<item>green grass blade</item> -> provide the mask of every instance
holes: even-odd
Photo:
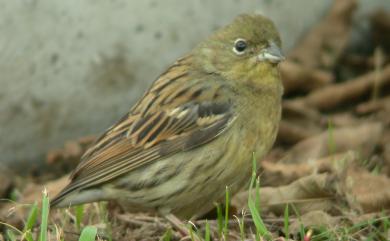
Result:
[[[383,228],[382,232],[385,234],[389,232],[390,226],[390,217],[389,217],[384,214],[382,214],[383,220]]]
[[[29,230],[25,232],[24,235],[24,239],[26,239],[28,241],[34,241],[32,234],[30,230]]]
[[[251,197],[248,201],[248,205],[256,228],[258,233],[262,236],[269,236],[269,233],[262,220],[258,211],[256,207],[256,205],[252,198]]]
[[[229,214],[229,208],[230,198],[230,194],[228,186],[226,186],[225,197],[225,213],[224,228],[223,232],[225,236],[226,237],[228,233]]]
[[[256,182],[257,170],[257,164],[255,156],[255,153],[253,153],[252,164],[252,173],[249,189],[251,190],[253,188],[254,184],[255,180]]]
[[[205,231],[205,241],[209,241],[211,240],[210,227],[209,223],[208,222],[206,218]]]
[[[223,218],[222,209],[220,205],[220,204],[217,203],[216,205],[217,211],[217,217],[218,233],[219,237],[221,237],[222,239],[223,225]]]
[[[95,241],[95,238],[97,234],[97,228],[92,226],[88,226],[83,229],[81,234],[79,238],[79,241]]]
[[[260,181],[259,177],[256,178],[255,193],[255,199],[256,209],[257,209],[259,213],[261,213],[260,196]]]
[[[255,238],[256,241],[264,241],[262,240],[261,239],[259,233],[256,233]]]
[[[284,211],[284,229],[285,237],[288,238],[289,236],[289,206],[287,203]]]
[[[39,241],[47,241],[47,229],[48,225],[49,207],[49,200],[48,195],[46,189],[43,191],[42,204],[41,219],[41,223],[40,232]]]
[[[23,232],[27,232],[28,230],[32,230],[36,222],[38,214],[38,205],[35,201],[31,208],[28,215],[23,231]]]
[[[189,234],[191,241],[195,241],[195,238],[192,224],[190,222],[188,226]]]
[[[305,228],[302,221],[301,216],[299,212],[294,204],[290,204],[298,220],[299,224],[300,231],[299,229],[300,238],[303,240],[305,236]]]
[[[300,222],[299,229],[300,238],[303,240],[305,239],[305,228],[303,224],[301,223]]]
[[[84,205],[79,205],[74,207],[75,211],[76,225],[77,229],[79,230],[81,229],[81,225],[84,215]]]
[[[14,188],[14,190],[13,188],[10,194],[9,199],[14,202],[17,202],[21,196],[22,195],[18,189]]]
[[[168,228],[161,239],[159,240],[166,241],[171,241],[172,239],[172,232],[171,228]]]
[[[107,202],[100,202],[99,205],[100,215],[100,219],[103,220],[104,224],[106,225],[106,229],[108,241],[112,241],[113,240],[112,238],[113,234],[112,233],[112,229],[111,222],[109,220],[109,215],[107,206]]]
[[[252,169],[252,175],[249,189],[248,206],[254,223],[258,234],[263,237],[270,238],[270,234],[260,216],[260,183],[258,179],[257,178],[257,173],[256,175],[257,169],[257,164],[255,156],[254,152],[252,162],[253,162]],[[252,192],[253,186],[255,183],[255,200],[253,200]]]
[[[6,232],[6,234],[8,238],[8,240],[12,241],[16,241],[17,240],[15,235],[11,229],[7,229]]]
[[[23,232],[19,230],[19,229],[15,227],[10,224],[3,222],[0,221],[0,225],[4,225],[7,229],[13,230],[17,232],[21,235],[23,235]]]

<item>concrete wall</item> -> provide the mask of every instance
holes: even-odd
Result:
[[[193,0],[189,1],[175,0],[146,0],[140,1],[118,0],[0,0],[0,163],[19,167],[41,160],[45,152],[51,148],[60,147],[65,140],[89,134],[99,133],[126,112],[158,74],[178,57],[193,47],[196,43],[218,27],[227,23],[239,13],[256,10],[274,19],[282,34],[286,50],[292,47],[301,34],[325,13],[331,2],[330,0],[257,0]],[[389,0],[364,0],[364,12],[378,5],[389,5]]]

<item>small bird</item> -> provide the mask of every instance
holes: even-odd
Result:
[[[155,211],[162,215],[173,215],[182,219],[196,218],[212,209],[214,202],[222,199],[225,194],[225,186],[229,187],[232,194],[245,187],[251,177],[253,153],[259,162],[269,150],[275,141],[281,114],[281,101],[283,89],[277,64],[284,59],[281,50],[281,40],[275,25],[267,18],[257,14],[241,14],[232,23],[218,30],[186,55],[179,59],[157,78],[143,96],[130,110],[127,114],[105,132],[86,152],[70,177],[71,181],[52,201],[52,207],[64,207],[85,203],[106,200],[116,200],[132,210],[142,211],[146,210]]]

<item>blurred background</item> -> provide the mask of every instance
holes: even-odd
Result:
[[[328,11],[331,5],[330,0],[296,0],[292,1],[278,0],[234,0],[192,1],[168,0],[163,2],[155,0],[133,1],[120,0],[104,1],[85,1],[71,0],[63,1],[41,0],[0,0],[0,166],[10,166],[14,170],[31,166],[39,166],[49,149],[62,147],[66,140],[72,139],[101,132],[126,112],[147,87],[169,64],[192,48],[198,42],[219,27],[229,22],[240,12],[256,11],[272,18],[281,32],[285,53],[289,51],[309,28],[319,21]],[[368,18],[368,14],[379,8],[390,8],[389,0],[361,0],[353,19]]]

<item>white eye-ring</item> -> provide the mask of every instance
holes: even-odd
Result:
[[[234,51],[237,55],[241,55],[245,53],[245,49],[247,48],[247,43],[245,39],[239,38],[235,40],[233,48],[233,53]]]

